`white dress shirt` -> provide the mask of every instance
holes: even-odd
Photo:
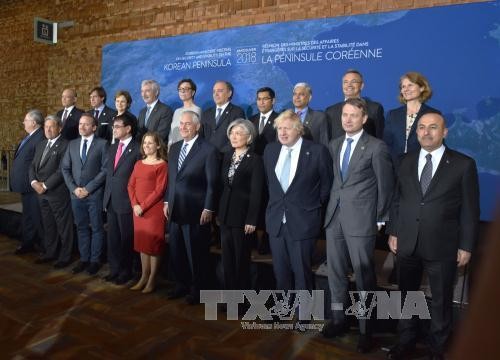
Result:
[[[445,150],[445,146],[441,145],[440,147],[436,149],[431,152],[430,153],[432,156],[431,161],[432,159],[432,177],[433,177],[438,167],[443,155]],[[420,179],[423,168],[427,160],[426,161],[426,156],[429,152],[423,149],[420,150],[420,151],[418,163],[418,177],[420,181]]]
[[[275,173],[278,179],[281,179],[281,174],[285,160],[288,154],[288,149],[292,149],[291,156],[291,162],[289,180],[288,187],[292,182],[296,172],[302,143],[302,138],[299,139],[294,145],[290,147],[283,145],[282,146],[278,160],[275,169]]]

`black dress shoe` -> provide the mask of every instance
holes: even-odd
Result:
[[[14,253],[16,255],[21,255],[33,252],[35,252],[35,250],[33,246],[28,246],[22,245],[17,247]]]
[[[180,288],[176,288],[174,289],[169,291],[167,295],[167,298],[171,300],[177,299],[185,296],[187,292],[187,291]]]
[[[121,275],[116,277],[114,281],[115,284],[118,285],[123,285],[127,283],[131,280],[131,276],[129,275],[123,275],[123,274]]]
[[[83,271],[87,268],[89,264],[88,262],[84,262],[80,261],[72,270],[73,275],[74,274],[77,274]]]
[[[358,353],[367,353],[372,349],[373,345],[372,339],[371,335],[361,334],[360,334],[358,339],[357,350]]]
[[[185,299],[186,303],[190,305],[196,305],[200,303],[199,297],[196,296],[192,294],[188,294]]]
[[[415,349],[415,345],[411,344],[396,344],[387,354],[387,359],[398,360],[406,359],[407,358],[414,353]]]
[[[67,267],[70,263],[70,261],[57,261],[53,266],[54,268],[59,269]]]
[[[113,282],[118,278],[118,274],[110,274],[112,273],[109,274],[103,278],[106,282]]]
[[[54,258],[48,257],[41,257],[37,259],[36,259],[34,263],[37,264],[42,264],[50,262],[55,260]]]
[[[87,273],[90,275],[94,275],[98,272],[100,268],[100,264],[96,262],[91,262],[87,269]]]
[[[348,328],[345,324],[335,324],[332,319],[326,323],[321,331],[323,337],[328,338],[332,338],[342,336],[347,332]]]

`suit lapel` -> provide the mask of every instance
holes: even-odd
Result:
[[[239,165],[234,174],[233,183],[234,181],[234,180],[242,176],[241,174],[246,173],[245,170],[246,169],[250,166],[252,154],[249,154],[248,150],[247,152],[243,157]]]
[[[276,182],[277,186],[281,192],[281,193],[285,194],[282,188],[279,180],[276,174],[276,168],[279,158],[282,147],[281,143],[276,142],[277,146],[273,146],[271,149],[274,151],[269,155],[271,160],[270,163],[271,167],[268,171],[268,181],[270,182],[274,180]]]
[[[299,170],[303,171],[309,161],[310,157],[309,144],[308,144],[303,140],[300,151],[299,156],[297,163],[297,166],[294,177],[288,187],[287,192],[298,182],[297,178],[301,175],[300,174]]]
[[[182,173],[185,168],[200,149],[200,138],[198,137],[192,146],[189,152],[185,158],[180,169],[178,170],[178,174]],[[180,154],[180,150],[177,156],[177,165]],[[183,143],[182,142],[181,145],[181,149],[183,145]]]
[[[114,162],[113,164],[114,172],[116,172],[116,171],[124,161],[128,158],[129,154],[133,151],[135,145],[133,139],[132,139],[127,146],[123,151],[122,155],[121,156],[115,168],[114,166]],[[116,158],[117,149],[118,151],[119,142],[115,143],[117,144],[116,149],[114,149],[113,154],[114,152],[113,163],[114,161],[115,156]]]
[[[446,169],[451,163],[451,157],[448,149],[446,148],[444,153],[434,175],[432,178],[428,188],[425,195],[426,196],[436,187],[438,182],[439,182],[439,178],[441,178],[446,171]]]
[[[368,139],[367,135],[368,136],[366,132],[365,133],[364,131],[354,149],[350,159],[349,162],[347,174],[346,180],[345,178],[344,181],[345,182],[349,179],[350,175],[356,168],[359,164],[361,158],[365,152],[367,144]]]
[[[222,113],[220,118],[217,124],[217,121],[215,127],[216,128],[217,128],[223,123],[226,118],[230,116],[230,113],[232,108],[232,104],[230,103],[229,103]],[[215,116],[214,119],[215,121]]]
[[[59,139],[54,143],[52,145],[49,150],[49,151],[43,160],[44,161],[39,163],[39,168],[41,168],[47,164],[52,155],[57,149],[59,145],[61,137],[59,137]],[[43,140],[43,149],[45,149],[49,140],[45,140],[44,142]],[[43,150],[42,153],[43,155]]]

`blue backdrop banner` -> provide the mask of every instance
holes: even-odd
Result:
[[[429,79],[434,94],[428,103],[444,112],[449,128],[448,145],[471,156],[476,160],[480,174],[481,200],[481,219],[492,219],[495,202],[500,199],[500,45],[500,10],[499,1],[334,18],[267,24],[155,39],[108,44],[103,48],[102,83],[112,100],[117,89],[125,89],[131,93],[133,100],[131,111],[136,115],[144,105],[140,93],[140,82],[145,79],[155,79],[161,86],[160,99],[174,109],[181,106],[177,93],[177,82],[183,78],[192,78],[197,85],[196,103],[204,109],[212,106],[212,86],[215,81],[221,79],[230,81],[235,89],[233,103],[242,106],[249,116],[257,111],[255,105],[255,91],[262,86],[271,86],[277,93],[276,110],[292,107],[291,98],[293,85],[298,82],[308,82],[313,90],[312,109],[321,110],[342,100],[341,78],[346,69],[355,68],[363,73],[365,82],[363,95],[381,103],[386,111],[398,107],[399,77],[409,71],[419,71]]]

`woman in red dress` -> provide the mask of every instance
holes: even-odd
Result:
[[[155,278],[159,268],[160,258],[165,245],[165,237],[164,233],[165,223],[165,218],[163,214],[163,198],[167,182],[167,169],[165,145],[157,133],[153,132],[148,132],[142,137],[141,151],[143,159],[136,162],[128,184],[128,191],[134,214],[134,250],[140,253],[142,269],[141,279],[130,289],[135,290],[142,290],[142,293],[151,293],[155,287]]]

